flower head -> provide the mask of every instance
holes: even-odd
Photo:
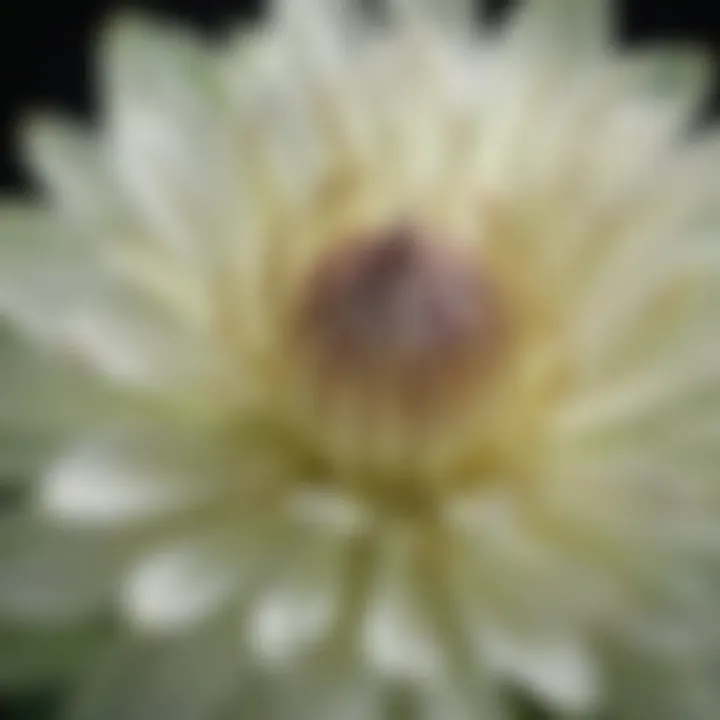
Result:
[[[442,718],[512,718],[511,690],[521,690],[552,712],[590,714],[605,708],[621,717],[716,718],[720,698],[714,699],[718,496],[716,453],[720,395],[717,349],[718,134],[690,131],[702,97],[705,62],[693,52],[617,52],[603,0],[527,0],[502,28],[474,24],[469,1],[386,1],[374,13],[355,2],[279,0],[264,23],[214,46],[169,25],[127,17],[112,23],[102,41],[101,124],[94,132],[55,117],[27,124],[27,158],[43,185],[41,199],[5,202],[0,214],[0,310],[8,321],[1,355],[3,461],[22,498],[0,528],[0,617],[64,630],[115,608],[124,628],[76,711],[81,717],[254,718]]]

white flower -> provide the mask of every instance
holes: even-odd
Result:
[[[27,157],[44,187],[40,200],[5,200],[0,213],[0,309],[8,321],[0,352],[2,474],[19,498],[0,526],[0,617],[14,631],[67,633],[117,609],[124,628],[109,657],[94,673],[70,717],[193,720],[232,717],[323,720],[408,717],[439,720],[514,718],[510,696],[519,689],[552,713],[669,720],[717,718],[718,436],[720,417],[718,205],[720,134],[691,129],[704,93],[704,59],[688,51],[616,51],[606,1],[528,0],[502,28],[473,25],[469,3],[459,0],[387,1],[374,14],[347,0],[278,0],[268,21],[214,46],[173,27],[132,18],[119,19],[102,40],[101,129],[89,132],[60,117],[28,123]],[[11,676],[20,659],[0,655],[2,674]],[[27,672],[48,673],[48,663],[26,660]]]

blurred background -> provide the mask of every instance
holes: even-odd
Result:
[[[21,192],[26,185],[13,146],[14,131],[19,114],[26,109],[38,106],[61,107],[82,117],[91,117],[93,111],[92,58],[90,53],[98,26],[108,15],[122,7],[135,7],[180,18],[211,33],[220,31],[235,20],[256,18],[262,11],[264,3],[260,0],[144,0],[125,2],[117,0],[63,0],[42,5],[21,0],[3,0],[0,15],[0,47],[4,52],[0,67],[0,193]],[[629,43],[673,38],[701,42],[713,52],[720,68],[720,5],[704,0],[616,0],[619,12],[621,40]],[[41,720],[55,717],[61,695],[58,689],[29,693],[12,693],[0,690],[0,720]],[[513,3],[505,0],[486,0],[493,15],[505,12]],[[717,117],[720,112],[720,81],[707,115]],[[538,717],[528,708],[527,716]]]

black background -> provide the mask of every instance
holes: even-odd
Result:
[[[0,191],[15,191],[23,187],[22,175],[12,147],[13,130],[18,117],[25,109],[40,106],[60,107],[90,117],[92,110],[91,49],[98,26],[114,10],[127,6],[144,8],[183,19],[210,31],[219,30],[232,21],[259,15],[262,5],[261,0],[149,0],[130,2],[111,0],[49,0],[46,6],[28,0],[3,0],[0,12],[0,128]],[[618,3],[621,39],[629,42],[668,38],[698,41],[713,51],[720,67],[720,9],[711,0],[627,0]],[[54,696],[41,694],[21,697],[0,694],[0,719],[5,720],[39,720],[53,716]],[[489,3],[492,13],[502,12],[510,3],[498,0]],[[711,112],[720,113],[720,84],[718,82]]]

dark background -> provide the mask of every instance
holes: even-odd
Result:
[[[49,0],[46,6],[27,0],[3,0],[0,12],[0,139],[0,191],[23,189],[23,180],[12,146],[13,130],[17,118],[25,109],[40,105],[60,107],[90,117],[92,110],[91,49],[98,25],[114,10],[127,6],[144,8],[183,19],[208,31],[219,30],[236,19],[254,17],[260,13],[263,3],[259,0],[138,0],[129,3],[116,0]],[[626,41],[662,39],[678,39],[698,41],[713,50],[720,68],[720,9],[710,0],[619,0],[621,38]],[[0,720],[41,720],[52,716],[57,703],[55,693],[17,696],[0,694]],[[502,12],[510,3],[503,0],[489,1],[491,13]],[[718,83],[710,112],[716,115],[720,112],[720,83]]]

